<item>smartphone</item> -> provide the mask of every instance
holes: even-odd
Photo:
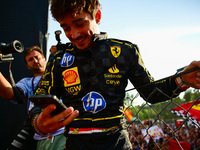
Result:
[[[49,105],[50,104],[54,104],[56,105],[56,109],[50,114],[53,116],[60,113],[66,109],[68,108],[54,95],[33,95],[29,97],[29,100],[33,102],[34,104],[35,105],[41,108],[42,109],[43,109]]]

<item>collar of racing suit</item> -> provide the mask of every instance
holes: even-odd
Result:
[[[80,53],[78,54],[85,53],[87,51],[91,51],[92,47],[94,46],[96,42],[102,40],[107,39],[107,37],[108,37],[106,32],[102,32],[99,34],[94,34],[93,37],[91,44],[89,47],[83,50],[80,50],[74,46],[75,48],[76,53]]]

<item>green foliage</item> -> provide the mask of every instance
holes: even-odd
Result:
[[[188,90],[184,93],[183,100],[184,104],[186,102],[191,102],[197,99],[200,95],[200,94],[199,90],[195,89],[191,89],[193,90]]]

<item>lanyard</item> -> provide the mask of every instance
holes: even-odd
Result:
[[[33,77],[32,82],[32,88],[33,96],[35,91],[34,85],[34,81],[35,77]]]

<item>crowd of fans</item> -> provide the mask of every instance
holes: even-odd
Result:
[[[200,127],[196,126],[192,124],[188,125],[183,124],[179,127],[178,128],[175,124],[159,126],[162,129],[163,133],[159,138],[155,139],[151,136],[150,135],[148,140],[145,139],[146,135],[143,135],[141,131],[143,130],[141,129],[150,129],[148,128],[155,125],[149,125],[151,126],[139,124],[133,125],[135,124],[131,124],[128,129],[129,133],[129,138],[132,144],[133,150],[142,150],[140,149],[147,150],[171,150],[177,147],[177,149],[181,149],[179,145],[180,144],[184,150],[195,150],[200,149]]]

